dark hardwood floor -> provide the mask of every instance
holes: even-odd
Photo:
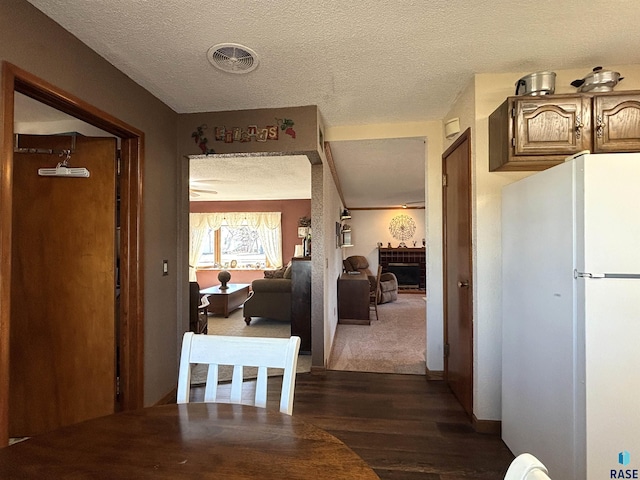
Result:
[[[423,376],[329,371],[319,374],[297,374],[293,414],[328,431],[340,439],[357,453],[374,469],[381,479],[406,480],[497,480],[503,478],[513,456],[498,436],[476,433],[462,408],[442,381],[427,382]],[[277,408],[280,377],[269,379],[269,408]],[[197,401],[203,397],[203,388],[192,388],[192,401]]]

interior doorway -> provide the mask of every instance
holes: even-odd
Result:
[[[121,145],[119,210],[121,227],[119,236],[120,248],[120,292],[116,328],[118,332],[113,365],[118,364],[120,369],[119,385],[122,409],[133,409],[143,406],[143,298],[141,246],[142,176],[142,152],[144,141],[143,133],[74,96],[11,64],[2,62],[2,112],[0,200],[0,304],[0,447],[7,445],[9,437],[10,373],[10,342],[12,322],[12,302],[13,278],[12,259],[15,248],[13,236],[13,213],[12,206],[16,193],[14,189],[14,118],[15,92],[20,93],[103,130],[120,139]],[[82,342],[82,338],[69,341]],[[61,212],[51,212],[55,215]]]
[[[427,230],[426,199],[426,137],[398,137],[369,139],[332,141],[325,149],[329,166],[342,203],[349,212],[348,226],[351,237],[350,245],[342,248],[340,253],[343,260],[352,257],[364,257],[372,276],[376,273],[379,265],[383,266],[383,273],[391,272],[393,267],[414,268],[417,279],[409,285],[407,281],[398,290],[397,300],[378,305],[378,311],[383,321],[371,320],[370,328],[351,333],[350,325],[337,325],[328,368],[337,369],[426,375],[426,283],[430,281],[426,273]],[[398,345],[411,345],[401,352],[394,352],[395,345],[389,344],[390,339],[397,340],[401,336],[407,339],[398,340]],[[377,332],[382,328],[389,328],[389,332]]]

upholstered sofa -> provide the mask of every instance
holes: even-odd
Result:
[[[397,300],[398,290],[398,284],[396,276],[390,272],[381,273],[380,286],[377,296],[377,303],[379,304],[391,302]],[[369,269],[369,263],[365,256],[351,256],[343,261],[343,264],[345,271],[359,271],[367,275],[369,279],[371,291],[375,290],[376,278]]]
[[[245,302],[243,308],[243,314],[246,324],[250,325],[252,317],[262,317],[289,322],[291,321],[291,289],[292,285],[291,276],[291,267],[287,267],[274,271],[265,271],[265,278],[253,280],[250,296]]]

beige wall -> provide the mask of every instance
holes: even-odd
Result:
[[[177,114],[31,5],[25,0],[3,0],[0,4],[0,59],[8,61],[69,92],[145,133],[145,150],[143,204],[144,233],[143,244],[145,294],[144,302],[145,316],[145,405],[151,405],[175,387],[178,349],[176,330],[177,303],[176,296],[176,229],[176,144]],[[168,259],[170,276],[162,277],[162,259]]]
[[[342,249],[336,247],[335,232],[335,225],[340,219],[340,213],[344,207],[342,204],[330,170],[324,162],[323,169],[323,226],[324,230],[323,243],[324,260],[323,289],[324,301],[323,324],[324,333],[323,344],[323,356],[322,365],[326,366],[332,347],[338,320],[337,309],[337,280],[342,271]]]

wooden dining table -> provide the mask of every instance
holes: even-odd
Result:
[[[0,449],[0,479],[177,479],[341,479],[358,480],[379,479],[374,471],[354,452],[335,436],[303,420],[275,411],[242,405],[217,403],[190,403],[180,405],[172,404],[113,414],[55,430]]]

